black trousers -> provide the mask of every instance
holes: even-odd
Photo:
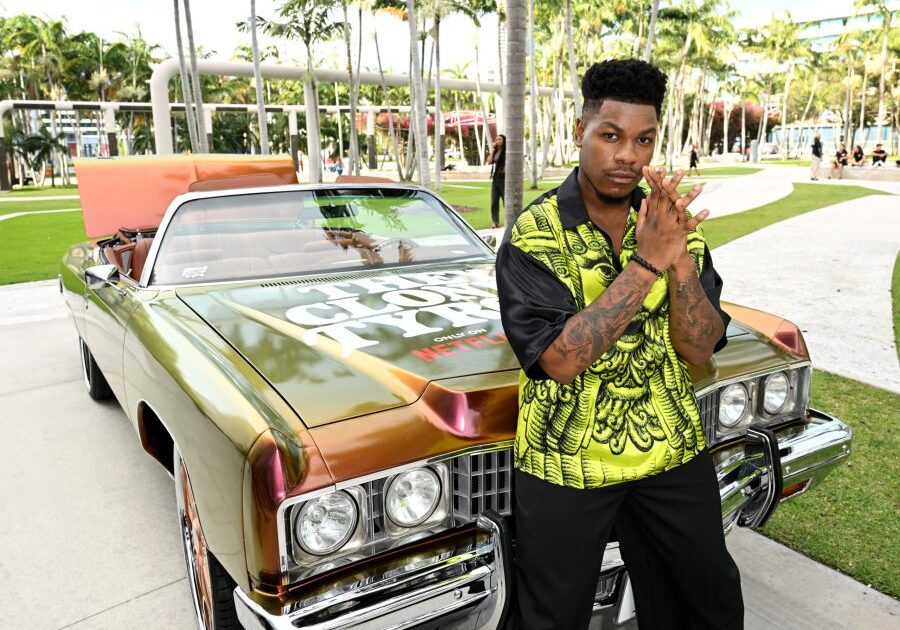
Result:
[[[511,625],[518,630],[580,630],[588,627],[605,547],[614,529],[632,582],[640,630],[712,629],[721,630],[743,629],[743,607],[739,571],[725,546],[718,485],[710,453],[705,450],[690,461],[665,473],[596,490],[583,490],[561,487],[516,470],[516,585],[518,608]]]
[[[499,220],[500,200],[504,199],[505,181],[505,175],[495,175],[492,180],[491,189],[491,216],[493,224],[499,224]]]

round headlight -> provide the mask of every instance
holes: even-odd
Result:
[[[295,524],[296,537],[303,550],[315,555],[323,555],[335,551],[344,545],[354,532],[357,521],[357,507],[353,499],[343,492],[334,492],[309,500],[302,508]]]
[[[748,395],[746,387],[739,383],[735,383],[728,386],[723,389],[720,396],[719,415],[719,423],[726,428],[732,428],[738,425],[745,417],[748,407]]]
[[[771,415],[777,413],[783,409],[788,400],[790,391],[790,383],[787,375],[783,372],[778,372],[767,377],[764,384],[764,410]]]
[[[393,522],[400,526],[411,527],[424,522],[435,510],[439,503],[441,495],[441,485],[437,474],[429,468],[420,468],[400,474],[392,480],[387,490],[385,498],[386,513]]]

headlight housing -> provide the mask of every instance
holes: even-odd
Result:
[[[750,398],[747,388],[741,383],[734,383],[725,387],[721,392],[720,397],[718,419],[720,426],[726,429],[732,429],[736,427],[749,415],[750,405]]]
[[[426,521],[436,510],[440,502],[442,494],[440,480],[435,472],[429,468],[423,467],[402,473],[390,481],[385,494],[385,510],[388,517],[396,524],[403,527],[413,527]]]
[[[766,413],[771,414],[777,414],[785,408],[788,402],[791,392],[791,384],[787,374],[783,372],[778,372],[768,376],[764,381],[763,392],[763,408]]]
[[[352,536],[357,526],[359,513],[356,503],[350,495],[342,490],[311,499],[301,509],[295,523],[296,540],[306,552],[317,556],[329,554],[341,548]]]

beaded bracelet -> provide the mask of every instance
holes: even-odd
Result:
[[[651,263],[645,259],[641,257],[635,253],[631,256],[631,260],[637,263],[647,269],[653,273],[659,278],[663,278],[664,272],[659,269]]]

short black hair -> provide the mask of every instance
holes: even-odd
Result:
[[[666,90],[667,78],[661,71],[651,64],[638,59],[614,59],[595,63],[588,68],[582,79],[581,88],[584,101],[583,113],[598,110],[604,101],[612,100],[630,103],[652,105],[659,116]]]

